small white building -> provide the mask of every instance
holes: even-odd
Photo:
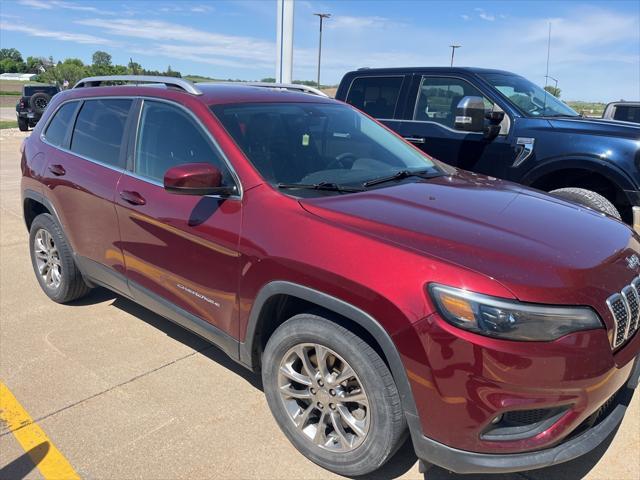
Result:
[[[37,74],[25,73],[2,73],[0,76],[0,80],[24,81],[30,81],[37,76]]]

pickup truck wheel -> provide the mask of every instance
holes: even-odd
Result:
[[[348,476],[366,475],[380,468],[395,452],[406,437],[406,425],[397,388],[390,372],[383,360],[367,343],[350,331],[321,316],[307,313],[295,316],[280,326],[269,339],[263,355],[263,384],[269,406],[282,431],[300,452],[317,464],[331,471]]]
[[[74,261],[72,252],[56,220],[49,214],[40,214],[33,220],[30,230],[30,251],[33,268],[40,286],[48,297],[59,303],[65,303],[83,297],[90,291]]]
[[[24,132],[29,130],[28,120],[24,118],[20,117],[19,116],[17,121],[19,130]]]
[[[580,188],[563,188],[548,192],[552,195],[577,203],[608,215],[620,220],[622,219],[621,214],[611,202],[603,196],[595,192]]]

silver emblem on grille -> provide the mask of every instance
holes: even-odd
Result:
[[[627,267],[632,270],[638,269],[640,266],[640,259],[637,254],[633,254],[625,259],[627,263]]]

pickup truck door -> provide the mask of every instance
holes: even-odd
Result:
[[[479,96],[484,99],[487,110],[493,108],[493,102],[476,86],[468,79],[452,75],[413,75],[404,114],[396,129],[403,137],[433,157],[452,165],[463,169],[503,178],[507,177],[509,168],[515,157],[515,150],[511,143],[511,132],[504,132],[492,140],[485,140],[482,133],[460,131],[456,129],[454,123],[458,103],[464,96]]]

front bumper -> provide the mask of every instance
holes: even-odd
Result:
[[[586,428],[576,435],[565,440],[551,448],[532,452],[505,454],[490,454],[473,452],[457,449],[435,441],[423,435],[418,417],[413,415],[406,415],[412,434],[412,438],[417,457],[426,462],[431,463],[460,474],[501,473],[518,472],[543,468],[573,460],[591,451],[603,442],[618,426],[622,420],[634,391],[638,385],[640,374],[640,356],[635,361],[631,374],[627,382],[614,396],[610,407],[594,420],[594,424]]]

